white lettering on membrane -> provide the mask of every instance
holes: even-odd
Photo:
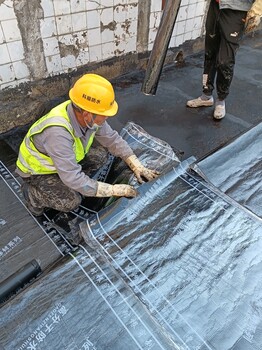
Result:
[[[8,243],[3,247],[0,248],[0,260],[14,249],[18,244],[22,242],[22,239],[18,236],[15,237]]]
[[[44,341],[47,336],[57,325],[62,319],[63,317],[67,312],[68,311],[65,306],[60,303],[47,315],[47,316],[35,330],[22,344],[17,350],[36,350],[38,346],[39,345]]]

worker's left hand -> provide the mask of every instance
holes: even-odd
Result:
[[[245,26],[245,32],[248,33],[254,30],[259,26],[261,17],[262,17],[262,0],[255,0],[252,5],[252,6],[248,12],[246,17]]]
[[[257,15],[253,12],[255,11],[250,10],[247,14],[246,20],[245,23],[245,33],[249,33],[253,31],[259,26],[260,22],[260,15]]]
[[[152,180],[157,177],[160,173],[158,171],[149,169],[143,166],[143,165],[135,155],[132,155],[125,160],[126,163],[134,173],[139,183],[143,183],[144,182],[143,179],[144,178],[148,181]]]

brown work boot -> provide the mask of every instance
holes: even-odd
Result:
[[[37,217],[43,215],[44,211],[44,208],[40,208],[33,205],[30,200],[29,191],[29,186],[27,182],[23,182],[23,183],[21,186],[21,190],[23,194],[25,200],[25,204],[27,208],[30,212],[33,215]]]

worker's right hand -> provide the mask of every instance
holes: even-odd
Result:
[[[249,11],[246,18],[245,27],[245,33],[249,33],[253,31],[259,26],[260,22],[260,16],[255,14],[254,13],[253,11]]]
[[[120,197],[135,197],[137,196],[137,192],[134,187],[133,187],[129,185],[119,184],[113,185],[106,183],[101,182],[97,181],[98,185],[97,190],[96,197],[109,197],[113,196]]]

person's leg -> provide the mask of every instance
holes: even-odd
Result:
[[[196,99],[191,100],[187,102],[187,106],[191,107],[212,106],[214,102],[212,95],[214,88],[214,82],[216,74],[216,58],[219,50],[220,40],[220,34],[218,24],[219,12],[219,8],[218,4],[215,0],[211,0],[207,16],[205,27],[206,31],[205,40],[205,56],[204,60],[203,81],[203,94]]]
[[[218,23],[220,14],[219,5],[215,0],[211,0],[210,5],[207,16],[205,30],[206,28],[205,43],[205,57],[204,61],[203,82],[203,93],[208,96],[211,96],[214,89],[214,82],[216,74],[216,69],[217,57],[219,50],[221,37],[220,36],[219,26]]]
[[[35,215],[41,215],[45,208],[51,208],[60,211],[64,212],[68,212],[77,208],[80,204],[82,200],[82,196],[77,192],[64,185],[57,174],[52,174],[50,175],[35,175],[25,179],[22,188],[23,193],[26,200],[28,209]]]
[[[235,61],[236,53],[239,47],[239,43],[244,31],[246,12],[227,9],[221,11],[219,20],[221,36],[221,40],[219,52],[217,58],[217,77],[216,82],[217,94],[218,100],[217,98],[214,116],[217,119],[222,119],[225,115],[225,100],[229,93],[230,86],[233,78]]]

